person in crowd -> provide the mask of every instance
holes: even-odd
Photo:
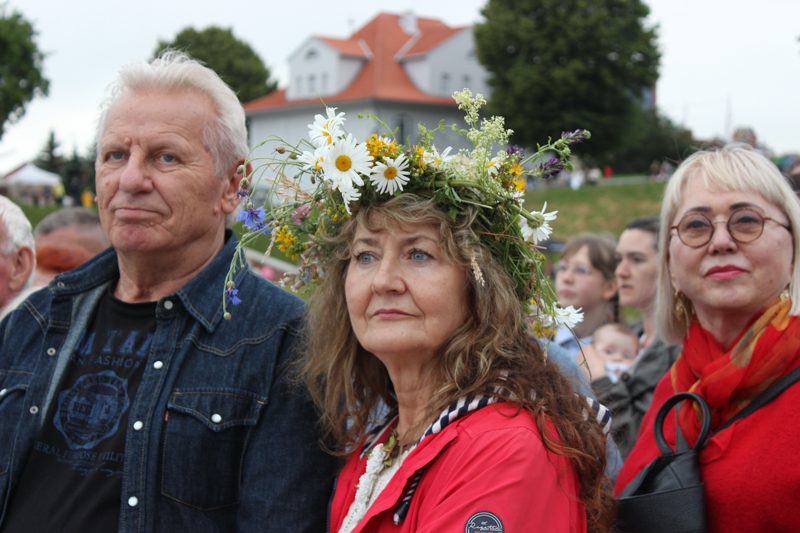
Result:
[[[35,267],[35,245],[31,225],[21,208],[5,196],[0,196],[0,308],[4,307],[29,285],[31,277]]]
[[[36,226],[34,231],[35,251],[35,268],[25,289],[17,293],[15,297],[7,302],[0,313],[0,320],[12,311],[32,293],[46,285],[58,274],[78,267],[109,246],[109,242],[102,229],[99,217],[94,210],[78,207],[66,207],[46,215]]]
[[[585,405],[553,364],[546,363],[537,344],[527,336],[509,278],[485,249],[462,250],[458,243],[466,243],[473,230],[467,223],[451,224],[445,212],[430,201],[405,194],[380,205],[363,206],[339,235],[339,249],[326,269],[328,274],[311,310],[307,381],[321,402],[334,431],[348,418],[355,420],[350,432],[339,435],[343,450],[356,447],[339,478],[331,510],[333,531],[377,530],[391,526],[396,509],[404,502],[406,484],[414,478],[415,493],[410,496],[408,527],[428,526],[437,531],[478,520],[482,510],[496,517],[506,528],[531,527],[537,530],[582,530],[586,525],[586,510],[597,512],[605,450],[602,432],[594,421],[582,418]],[[360,446],[369,414],[382,398],[398,415],[382,427],[365,451]],[[480,269],[486,283],[482,288],[468,273],[472,253],[481,258]],[[559,416],[545,416],[543,406],[560,401]],[[370,480],[374,462],[380,471]],[[444,428],[440,418],[453,421]],[[343,331],[333,340],[331,331]],[[558,434],[560,442],[548,442]]]
[[[37,255],[37,267],[34,281],[35,285],[44,286],[56,275],[79,266],[108,247],[110,243],[102,228],[98,214],[92,209],[80,207],[64,207],[45,216],[36,226],[34,232]]]
[[[168,52],[149,63],[127,65],[120,72],[98,123],[96,174],[97,199],[102,227],[112,247],[34,294],[0,323],[0,502],[0,528],[5,533],[40,531],[200,532],[260,531],[273,526],[293,531],[322,531],[335,462],[319,448],[314,408],[306,396],[290,385],[288,374],[304,310],[301,301],[244,270],[236,282],[253,297],[248,314],[224,321],[222,295],[237,240],[224,224],[239,202],[240,168],[248,152],[244,112],[235,94],[214,72],[178,52]]]
[[[283,146],[263,173],[294,163],[302,167],[292,184],[313,177],[313,193],[286,184],[282,190],[297,191],[274,203],[267,217],[254,206],[247,207],[246,222],[258,235],[266,218],[272,222],[275,246],[300,251],[301,270],[293,287],[311,283],[305,355],[300,373],[323,414],[321,420],[338,452],[349,457],[338,478],[330,509],[330,531],[341,533],[397,531],[565,531],[608,530],[610,516],[604,431],[598,420],[606,418],[602,409],[574,391],[571,384],[546,357],[530,331],[560,316],[536,243],[550,232],[543,226],[552,214],[526,212],[517,193],[524,180],[517,150],[487,162],[481,148],[449,160],[429,145],[404,147],[389,138],[374,136],[361,144],[341,126],[344,116],[329,108],[310,128],[312,142],[320,141],[313,153]],[[496,116],[477,125],[479,101],[466,92],[456,94],[479,148],[498,131]],[[532,299],[539,303],[536,312],[528,316]]]
[[[573,238],[567,242],[555,267],[555,286],[560,304],[565,307],[570,306],[581,309],[584,319],[572,329],[564,327],[558,328],[553,339],[554,343],[566,349],[572,356],[577,357],[581,350],[581,346],[591,343],[593,333],[600,325],[617,320],[616,297],[617,286],[614,275],[615,265],[615,242],[610,238],[600,234],[584,233]]]
[[[700,151],[684,160],[666,188],[661,213],[660,260],[656,320],[666,342],[682,342],[682,353],[657,387],[637,441],[618,477],[616,491],[620,491],[660,453],[654,437],[654,418],[661,405],[676,392],[691,391],[703,397],[710,407],[712,432],[746,406],[764,390],[800,364],[800,206],[780,171],[764,156],[744,145],[729,145],[716,151]],[[698,454],[709,531],[800,531],[800,518],[793,507],[800,489],[800,463],[786,459],[795,456],[800,430],[794,422],[800,414],[800,387],[795,384],[769,403],[713,435]],[[663,432],[669,446],[675,446],[677,424],[688,443],[695,443],[701,429],[698,411],[683,403],[677,416],[674,408],[665,419]]]
[[[592,344],[583,349],[589,359],[588,350],[592,351],[594,356],[602,361],[605,374],[613,382],[617,382],[622,373],[630,368],[638,354],[639,340],[635,332],[626,324],[619,322],[613,322],[602,325],[594,331]],[[590,378],[588,366],[581,366]],[[580,359],[584,357],[579,354]]]
[[[598,399],[614,413],[612,421],[612,435],[624,457],[630,452],[638,434],[642,419],[650,404],[656,385],[676,360],[680,346],[666,343],[657,334],[655,315],[658,268],[658,248],[659,222],[657,217],[641,217],[631,221],[620,235],[617,245],[617,266],[615,271],[620,306],[638,310],[640,318],[639,352],[632,366],[621,373],[620,378],[616,381],[608,374],[604,359],[591,350],[584,350],[587,367],[591,376],[592,387]]]

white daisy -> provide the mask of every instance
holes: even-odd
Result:
[[[364,183],[361,175],[370,175],[373,157],[369,155],[365,143],[358,144],[351,133],[346,138],[335,140],[329,151],[328,155],[322,163],[324,179],[334,184],[334,188],[341,190],[345,188],[352,188],[354,184],[362,187]]]
[[[528,223],[526,217],[520,217],[522,234],[524,239],[529,242],[536,244],[548,239],[552,232],[552,228],[549,223],[553,221],[557,218],[557,210],[550,213],[546,212],[547,203],[545,202],[541,211],[532,211],[532,215],[539,215],[542,219],[542,223],[536,227],[531,227]]]
[[[333,187],[338,189],[342,196],[345,208],[348,214],[352,214],[349,203],[359,201],[361,192],[351,184],[341,183]]]
[[[301,169],[313,172],[321,171],[323,162],[328,156],[330,150],[328,145],[318,147],[313,151],[303,151],[298,160],[303,164]]]
[[[499,171],[500,163],[499,159],[495,158],[487,162],[485,166],[486,171],[488,176],[492,177],[497,175]]]
[[[453,156],[449,155],[453,148],[449,146],[444,150],[440,154],[437,150],[435,146],[431,146],[431,150],[425,150],[424,155],[424,160],[437,167],[441,167],[448,163],[452,160]]]
[[[392,194],[398,190],[402,191],[404,186],[409,180],[407,169],[409,163],[404,154],[400,154],[395,158],[385,158],[383,162],[377,163],[374,167],[370,179],[372,183],[376,188],[379,193],[387,193]]]
[[[584,314],[581,309],[570,306],[562,308],[556,304],[555,309],[555,323],[556,327],[564,326],[570,329],[574,328],[578,323],[583,322]]]
[[[319,114],[315,115],[314,123],[308,125],[310,139],[314,145],[318,147],[333,144],[334,140],[343,133],[342,126],[346,117],[344,113],[336,113],[336,108],[326,108],[326,116]]]

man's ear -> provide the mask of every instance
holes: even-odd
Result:
[[[252,172],[252,165],[241,159],[229,168],[224,178],[225,182],[225,188],[222,195],[221,204],[222,210],[226,215],[231,213],[235,210],[239,203],[239,198],[238,194],[240,186],[241,180]]]
[[[9,288],[14,292],[18,292],[22,290],[30,277],[35,265],[35,258],[33,250],[30,247],[22,246],[14,252],[13,262],[13,269],[9,281]]]

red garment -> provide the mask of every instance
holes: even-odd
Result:
[[[506,403],[499,403],[482,408],[454,421],[440,432],[427,437],[412,451],[353,533],[398,532],[437,533],[447,531],[465,531],[469,520],[480,513],[490,513],[500,520],[504,532],[586,531],[585,508],[578,496],[579,487],[576,474],[569,459],[546,451],[534,422],[528,413]],[[366,458],[359,457],[360,450],[350,457],[339,477],[330,512],[331,533],[337,533],[355,496],[358,480],[365,470]],[[392,514],[402,499],[408,480],[423,466],[427,467],[413,496],[408,513],[400,526],[393,525]]]
[[[800,383],[785,391],[772,402],[715,435],[700,453],[700,468],[705,487],[706,510],[709,531],[758,533],[800,531],[800,515],[795,507],[800,500],[800,461],[795,460],[800,439]],[[655,415],[663,403],[676,392],[687,390],[686,368],[678,369],[680,358],[671,371],[665,375],[656,388],[651,406],[643,420],[638,440],[619,473],[616,486],[617,494],[648,464],[660,453],[656,444],[653,430]],[[702,386],[692,388],[726,411],[715,399],[731,394],[730,379],[701,380]],[[781,337],[780,351],[793,354],[781,375],[800,365],[800,342],[792,335]],[[675,435],[674,409],[665,419],[664,434],[668,443],[674,447]],[[693,327],[684,346],[684,352],[690,340],[708,342],[708,334]],[[712,376],[721,369],[710,362],[699,375]],[[792,317],[784,330],[792,332],[800,322],[800,318]],[[724,416],[714,416],[714,426],[723,423],[735,410],[730,409]],[[699,354],[696,343],[689,349]],[[775,368],[771,363],[764,367]]]
[[[800,320],[792,318],[789,314],[792,304],[789,299],[775,301],[743,331],[727,352],[714,337],[694,321],[683,344],[682,353],[670,371],[674,391],[690,391],[698,394],[706,400],[712,412],[712,430],[731,418],[755,397],[786,373],[796,360],[800,343]],[[699,409],[695,404],[695,409],[681,409],[679,416],[682,430],[688,442],[695,442],[701,427]]]

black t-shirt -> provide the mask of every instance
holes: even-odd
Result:
[[[117,300],[108,291],[101,299],[91,324],[78,344],[48,413],[42,430],[35,440],[20,477],[13,488],[3,533],[61,532],[110,532],[118,530],[126,429],[129,425],[128,415],[141,379],[155,330],[155,303],[130,304]]]

